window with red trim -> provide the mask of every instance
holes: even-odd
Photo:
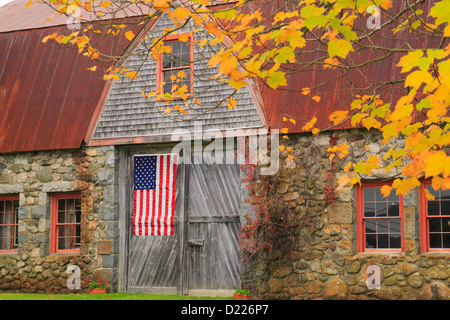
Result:
[[[377,251],[381,252],[386,251],[403,251],[404,246],[403,225],[403,199],[401,195],[396,195],[395,190],[392,190],[388,197],[384,197],[381,192],[381,189],[384,184],[365,183],[357,187],[357,229],[358,251],[363,252]]]
[[[422,251],[450,251],[450,190],[441,190],[435,191],[432,187],[430,183],[423,183],[421,186],[420,198],[421,196],[421,206],[420,210],[421,216],[421,241]],[[433,200],[428,200],[425,195],[425,188],[435,199]]]
[[[18,245],[18,219],[19,197],[18,195],[1,195],[0,198],[0,251],[17,251]]]
[[[51,253],[60,252],[79,252],[80,248],[81,230],[81,195],[78,193],[72,193],[68,194],[56,194],[52,196],[52,226],[51,249]]]
[[[194,58],[193,43],[193,38],[191,34],[183,34],[181,35],[173,35],[165,37],[164,46],[172,48],[163,54],[161,59],[158,61],[157,82],[157,91],[163,94],[170,94],[172,99],[183,98],[174,92],[181,91],[187,96],[193,96],[193,62]]]

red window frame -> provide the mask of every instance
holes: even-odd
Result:
[[[425,195],[425,189],[431,185],[431,181],[425,181],[421,183],[419,188],[420,192],[419,198],[420,206],[420,234],[421,252],[450,252],[450,248],[430,248],[430,243],[429,220],[431,218],[441,217],[446,218],[450,218],[450,213],[445,215],[428,215],[428,200]],[[440,202],[439,206],[441,207],[443,201],[438,201]],[[442,233],[447,233],[442,230],[441,234]]]
[[[364,188],[369,187],[381,187],[385,185],[391,186],[392,182],[365,182],[360,185],[358,185],[356,189],[356,198],[357,202],[356,207],[357,231],[357,251],[361,253],[363,252],[386,253],[391,253],[404,252],[404,214],[403,195],[398,195],[399,212],[399,216],[373,217],[364,217]],[[370,219],[372,220],[379,219],[400,219],[400,248],[366,248],[366,227],[365,222]],[[386,197],[386,207],[389,201]],[[377,203],[376,198],[372,203]],[[388,236],[389,234],[389,226],[388,228]],[[381,203],[385,201],[380,201]]]
[[[12,252],[14,253],[18,251],[18,207],[19,195],[0,195],[0,213],[4,213],[0,217],[0,228],[10,228],[9,233],[11,235],[2,238],[5,239],[4,248],[0,247],[0,253],[7,253]],[[6,215],[4,214],[6,210],[6,202],[11,200],[11,208],[10,221],[6,221]],[[10,243],[9,244],[8,248],[6,248],[6,242]],[[17,202],[17,206],[15,206],[15,202]]]
[[[64,210],[60,210],[59,205],[59,200],[66,200],[66,205],[68,200],[74,200],[81,199],[81,193],[65,193],[63,194],[54,194],[52,197],[51,234],[50,249],[50,253],[80,253],[80,248],[79,243],[76,242],[76,230],[77,226],[81,228],[81,206],[80,209],[80,222],[66,222],[62,223],[58,222],[58,216],[60,213],[64,213],[66,218],[67,212],[64,208]],[[73,248],[62,248],[62,249],[58,247],[59,231],[61,227],[70,227],[70,231],[69,235],[64,237],[69,239],[71,241],[75,240]],[[81,237],[81,230],[80,231],[80,239]],[[73,208],[75,211],[75,205]]]
[[[182,36],[186,36],[189,37],[188,43],[190,48],[190,65],[186,66],[171,68],[163,68],[163,54],[160,55],[160,58],[157,63],[156,92],[164,95],[164,87],[160,85],[164,80],[164,73],[173,70],[189,70],[190,74],[190,89],[187,95],[188,98],[192,98],[194,94],[194,46],[193,33],[183,33],[185,34],[169,35],[164,38],[164,43],[177,42],[182,42],[178,39]],[[177,100],[182,99],[181,97],[177,96],[171,100]],[[157,98],[158,101],[164,101],[164,98]]]

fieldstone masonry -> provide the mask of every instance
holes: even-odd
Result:
[[[0,155],[0,194],[19,194],[19,217],[18,248],[17,253],[0,253],[0,291],[16,291],[34,293],[67,293],[72,291],[67,288],[67,279],[73,274],[66,271],[69,265],[77,265],[81,271],[81,292],[86,291],[87,285],[85,279],[103,278],[109,281],[111,291],[117,288],[118,245],[119,241],[118,226],[118,173],[117,168],[118,154],[114,147],[88,147],[77,150],[43,151]],[[50,254],[51,194],[64,192],[81,192],[82,209],[81,240],[80,254]],[[96,245],[98,240],[112,240],[112,253],[105,255],[98,255]]]
[[[418,192],[414,192],[404,197],[404,225],[405,249],[403,253],[382,254],[378,253],[358,253],[356,249],[356,213],[355,190],[348,187],[327,196],[327,191],[339,177],[348,160],[337,161],[333,167],[328,158],[329,154],[326,150],[330,147],[330,136],[323,134],[315,137],[300,135],[289,135],[289,140],[283,141],[284,145],[293,147],[294,160],[287,157],[286,151],[282,156],[280,170],[276,177],[278,185],[278,193],[282,195],[284,203],[303,222],[298,231],[297,247],[289,257],[282,256],[275,251],[263,257],[253,268],[254,280],[253,291],[258,293],[261,298],[280,299],[450,299],[450,253],[420,253]],[[383,155],[395,143],[401,147],[403,141],[394,141],[386,146],[372,141],[382,141],[376,134],[358,131],[349,131],[334,137],[339,144],[345,140],[350,145],[351,155],[356,163],[362,158],[375,154]],[[369,289],[367,283],[368,274],[366,269],[371,265],[379,266],[381,273],[381,287]],[[392,178],[384,169],[376,169],[376,177],[363,177],[374,180]],[[333,183],[327,178],[331,169],[333,176]]]

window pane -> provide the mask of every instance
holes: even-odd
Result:
[[[378,219],[377,225],[378,229],[377,228],[377,233],[388,233],[388,220],[386,219]]]
[[[381,193],[381,187],[377,187],[373,189],[375,189],[375,195],[376,201],[386,201],[386,199]]]
[[[366,248],[370,249],[371,248],[376,248],[376,235],[374,234],[366,234]]]
[[[364,201],[375,201],[374,188],[366,187],[368,188],[364,188],[363,191]]]
[[[379,217],[383,217],[387,216],[387,203],[385,202],[377,202],[376,205],[376,216]]]
[[[450,215],[450,201],[444,200],[445,201],[441,201],[441,215]]]
[[[441,232],[441,219],[439,218],[430,218],[429,221],[429,232]]]
[[[450,218],[442,218],[442,231],[445,232],[450,232]]]
[[[443,234],[443,248],[449,249],[450,247],[450,233],[447,233]]]
[[[441,235],[440,233],[436,234],[431,234],[429,235],[430,243],[430,248],[442,248]]]
[[[390,248],[397,249],[401,248],[401,235],[399,234],[390,234]]]
[[[171,55],[169,54],[164,53],[163,56],[163,67],[164,69],[171,68]]]
[[[401,233],[401,223],[400,219],[390,219],[389,226],[389,233]]]
[[[364,206],[364,216],[367,217],[374,217],[375,215],[375,204],[373,203],[365,203]]]
[[[376,233],[376,221],[372,219],[369,220],[366,220],[366,230],[365,228],[366,232],[367,233]]]
[[[428,201],[428,215],[439,215],[439,201]]]
[[[440,198],[444,200],[450,200],[450,189],[446,189],[448,190],[440,190]]]
[[[395,216],[399,216],[399,204],[394,202],[390,202],[388,208],[388,216],[392,217]]]
[[[392,189],[390,194],[389,195],[387,200],[390,202],[398,202],[399,200],[399,196],[397,195],[395,190],[393,189]]]
[[[437,200],[439,197],[439,191],[435,191],[432,187],[431,185],[427,185],[427,189]]]
[[[389,247],[388,238],[389,240],[388,234],[379,234],[378,237],[378,248],[389,248]]]

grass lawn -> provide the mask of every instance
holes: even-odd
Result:
[[[204,297],[186,296],[168,295],[146,294],[124,293],[91,294],[34,294],[12,293],[0,293],[0,300],[229,300],[233,298],[221,297]]]

